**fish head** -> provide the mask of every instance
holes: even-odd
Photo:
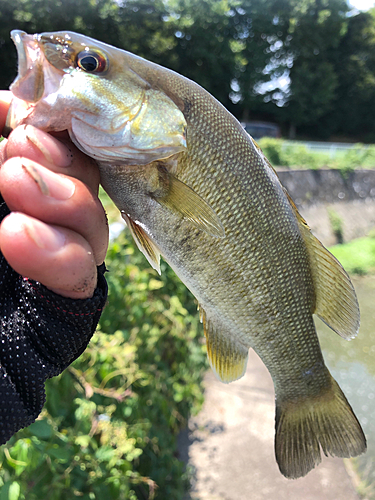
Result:
[[[167,158],[186,149],[186,123],[183,113],[171,98],[136,73],[129,64],[132,54],[73,32],[56,32],[31,35],[15,29],[11,34],[18,53],[18,75],[10,88],[14,97],[8,119],[9,129],[21,124],[29,124],[49,132],[68,130],[72,140],[82,151],[100,162],[137,165]]]

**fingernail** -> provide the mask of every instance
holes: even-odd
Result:
[[[59,230],[53,227],[47,225],[37,220],[27,219],[29,220],[23,220],[23,225],[26,232],[39,248],[49,251],[53,252],[58,250],[63,247],[66,241],[65,234]]]
[[[25,129],[26,138],[40,151],[48,162],[60,167],[66,167],[70,165],[72,160],[72,155],[70,150],[63,144],[59,141],[48,134],[34,127],[27,125]]]
[[[42,194],[56,199],[61,201],[69,199],[74,194],[75,188],[75,184],[69,179],[54,173],[45,168],[36,167],[34,163],[22,157],[22,167],[31,177],[38,186]]]

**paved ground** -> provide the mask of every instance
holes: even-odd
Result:
[[[274,432],[274,395],[272,382],[267,370],[254,352],[250,351],[247,374],[242,379],[228,385],[220,384],[210,370],[206,378],[205,404],[199,415],[189,421],[189,430],[181,435],[179,444],[180,456],[192,470],[194,478],[190,496],[185,500],[263,500],[267,499],[288,500],[359,500],[352,483],[342,460],[323,457],[323,463],[304,478],[297,480],[287,480],[280,474],[274,458],[273,446]]]

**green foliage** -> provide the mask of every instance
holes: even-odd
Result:
[[[265,137],[257,141],[265,155],[273,166],[282,166],[290,168],[305,168],[309,169],[328,168],[332,168],[339,169],[345,179],[356,168],[375,168],[375,147],[358,144],[353,145],[353,148],[332,157],[329,153],[308,150],[306,146],[297,142],[285,141],[278,139]]]
[[[258,142],[265,155],[273,166],[283,166],[291,168],[305,168],[314,169],[320,167],[319,163],[320,157],[317,155],[307,150],[306,146],[297,144],[291,145],[279,139],[269,138],[266,137],[259,140]]]
[[[188,483],[182,464],[175,456],[177,432],[185,425],[190,412],[198,409],[203,400],[201,382],[202,375],[207,367],[205,351],[195,303],[190,294],[166,264],[162,263],[162,277],[150,268],[145,259],[128,239],[125,231],[111,245],[106,262],[108,267],[109,301],[101,319],[99,330],[82,356],[60,376],[49,381],[47,385],[47,402],[41,419],[22,431],[0,450],[0,500],[38,500],[45,497],[50,500],[95,499],[133,500],[142,499],[182,499]]]
[[[336,240],[338,244],[342,244],[343,242],[343,220],[336,211],[332,208],[328,208],[327,210],[330,223],[332,231],[336,238]]]
[[[282,151],[282,158],[283,164],[292,168],[303,168],[314,169],[318,168],[324,165],[319,164],[319,156],[308,150],[305,145],[286,145]]]
[[[241,0],[130,0],[121,2],[116,0],[0,0],[0,88],[7,88],[16,75],[16,52],[9,37],[10,30],[17,28],[31,33],[67,29],[80,32],[127,50],[177,71],[199,83],[217,98],[241,120],[259,119],[275,121],[283,125],[284,130],[298,128],[299,134],[326,139],[332,135],[353,136],[365,142],[375,142],[374,108],[375,98],[375,11],[348,16],[347,0]],[[280,84],[290,78],[290,85]]]
[[[353,149],[348,150],[345,154],[340,160],[341,169],[347,173],[347,174],[359,167],[368,168],[374,168],[375,164],[375,146],[365,146],[359,143],[355,145]]]
[[[283,111],[290,121],[297,125],[316,123],[321,117],[333,110],[333,104],[338,84],[336,68],[337,49],[346,30],[348,4],[345,0],[330,0],[326,1],[304,0],[296,2],[290,2],[293,6],[290,21],[289,33],[290,37],[289,49],[294,60],[290,72],[291,84],[287,101],[288,105]]]
[[[283,155],[283,141],[281,140],[269,137],[264,137],[257,141],[259,145],[266,157],[273,166],[285,166],[285,161]]]
[[[336,132],[357,137],[366,142],[374,141],[375,135],[373,118],[375,110],[375,10],[348,18],[347,22],[348,26],[338,48],[335,69],[339,82],[334,103],[336,119],[331,125],[336,126]]]
[[[344,244],[333,246],[330,250],[333,254],[340,262],[349,274],[355,274],[359,275],[372,274],[375,272],[375,235],[373,234],[367,237],[356,239]]]

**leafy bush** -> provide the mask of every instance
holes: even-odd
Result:
[[[271,164],[273,166],[285,166],[284,161],[282,147],[283,149],[283,142],[282,140],[269,137],[264,137],[259,140],[258,143],[264,154]]]
[[[282,153],[282,159],[285,165],[291,167],[304,168],[315,169],[320,166],[324,166],[324,163],[320,165],[319,164],[320,159],[319,156],[308,150],[305,145],[288,145],[283,148]]]
[[[279,139],[264,137],[258,141],[259,145],[270,162],[274,166],[282,166],[290,168],[307,168],[311,169],[324,168],[332,168],[339,169],[345,178],[356,168],[375,168],[375,146],[365,146],[362,144],[353,145],[353,149],[350,149],[331,158],[329,153],[317,151],[309,151],[304,144],[292,143]]]
[[[363,144],[355,144],[356,148],[347,151],[341,159],[340,162],[340,168],[345,178],[353,171],[358,167],[369,168],[374,167],[375,163],[375,147],[371,146],[369,147],[364,147]]]
[[[335,235],[336,241],[339,245],[343,243],[343,226],[344,222],[342,218],[333,208],[329,207],[327,209],[328,216],[333,234]]]
[[[47,385],[47,403],[40,419],[28,428],[18,433],[0,452],[0,500],[36,500],[44,497],[50,500],[73,500],[113,499],[120,500],[154,499],[182,499],[188,483],[182,464],[175,456],[177,431],[185,424],[190,411],[198,409],[203,400],[201,380],[206,367],[206,357],[194,299],[166,264],[162,263],[162,277],[150,268],[145,260],[123,232],[111,246],[107,258],[109,291],[109,302],[101,318],[99,330],[83,355],[60,376],[49,381]]]
[[[317,168],[319,164],[317,156],[307,150],[306,146],[302,145],[287,145],[283,140],[265,137],[259,140],[259,145],[267,158],[273,166],[282,166],[302,168]]]

